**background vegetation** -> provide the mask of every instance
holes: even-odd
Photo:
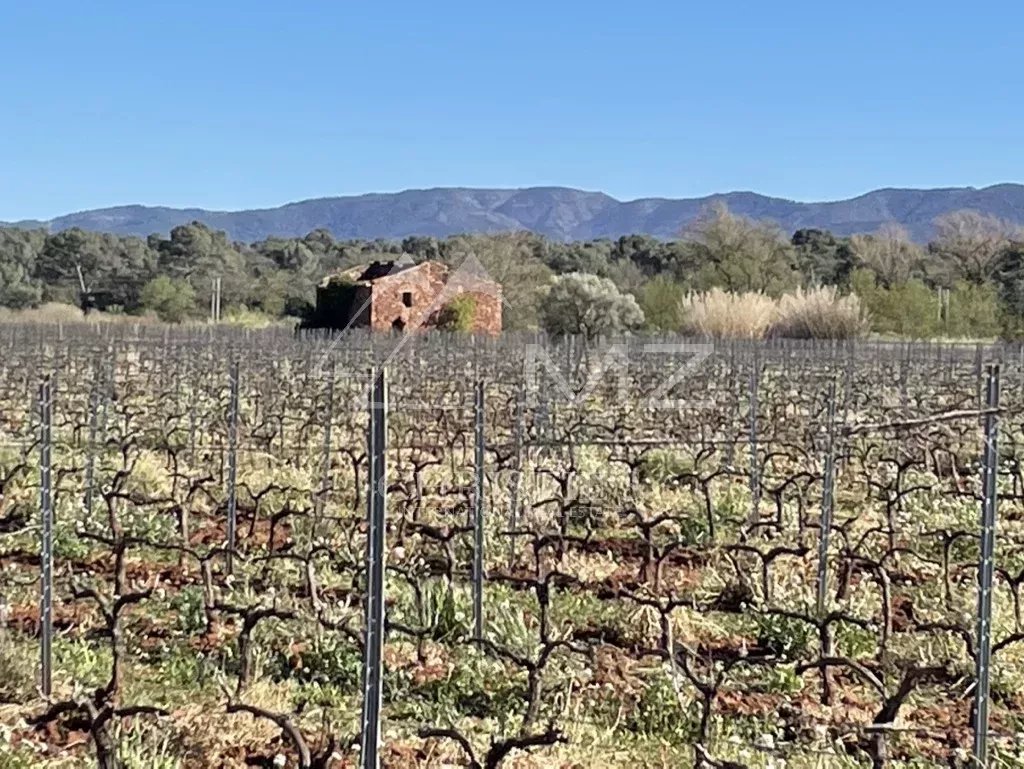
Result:
[[[316,284],[327,274],[342,268],[407,252],[418,260],[436,259],[456,265],[472,253],[504,288],[507,301],[505,326],[512,329],[547,327],[555,332],[580,325],[581,318],[548,309],[547,291],[567,292],[570,287],[554,278],[579,273],[604,279],[589,282],[588,292],[603,287],[595,301],[627,306],[635,299],[643,318],[631,311],[602,324],[600,332],[636,327],[669,332],[694,326],[687,314],[688,295],[718,289],[733,293],[758,293],[772,299],[817,287],[834,287],[837,299],[855,293],[873,332],[914,337],[1018,337],[1024,327],[1024,236],[1016,226],[973,211],[955,212],[936,219],[934,240],[925,246],[914,243],[903,228],[891,224],[872,234],[842,238],[821,229],[802,229],[788,236],[773,224],[739,217],[722,205],[710,208],[674,241],[639,236],[562,243],[526,232],[448,237],[411,237],[400,241],[337,240],[323,229],[299,238],[274,238],[242,244],[200,223],[174,227],[169,236],[125,237],[73,229],[51,234],[39,229],[0,228],[0,307],[18,310],[59,302],[108,313],[155,316],[164,321],[179,322],[207,317],[213,277],[221,278],[224,317],[305,318],[311,313]]]

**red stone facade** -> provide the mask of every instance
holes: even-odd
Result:
[[[397,265],[393,263],[379,263],[345,272],[342,276],[354,282],[352,305],[346,319],[331,319],[331,327],[369,327],[376,331],[409,331],[436,327],[441,310],[457,295],[467,294],[473,297],[473,315],[470,326],[471,333],[500,334],[502,321],[502,298],[499,284],[465,270],[454,271],[439,262],[425,262],[417,265]]]

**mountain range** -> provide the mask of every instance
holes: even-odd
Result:
[[[84,211],[45,221],[18,221],[12,226],[41,227],[54,232],[74,227],[123,235],[166,234],[175,226],[198,220],[226,232],[236,241],[256,241],[270,236],[297,237],[322,227],[338,238],[390,239],[418,235],[442,237],[459,233],[528,230],[559,240],[583,240],[640,233],[672,239],[710,204],[722,201],[736,214],[776,221],[788,234],[801,228],[825,228],[839,235],[870,232],[891,221],[905,226],[915,240],[927,241],[932,234],[934,218],[954,210],[973,209],[1024,226],[1024,184],[1001,184],[983,188],[879,189],[851,199],[827,202],[799,202],[747,192],[733,192],[689,199],[648,198],[622,202],[605,194],[561,187],[538,187],[513,189],[441,188],[305,200],[273,208],[230,212],[132,205]]]

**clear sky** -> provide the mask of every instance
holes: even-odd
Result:
[[[231,209],[271,206],[306,198],[418,187],[563,185],[604,191],[617,197],[690,196],[740,189],[802,200],[846,198],[881,186],[977,186],[1024,179],[1024,4],[1017,2],[832,1],[549,0],[542,2],[335,0],[326,1],[0,0],[0,220],[43,217],[126,202]]]

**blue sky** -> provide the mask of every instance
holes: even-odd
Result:
[[[1024,75],[1020,37],[1024,8],[1019,2],[720,2],[648,1],[395,2],[363,0],[264,2],[0,1],[0,220],[44,218],[83,209],[133,202],[224,209],[270,206],[305,198],[419,187],[562,185],[601,190],[620,198],[699,195],[742,188],[800,200],[843,198],[884,186],[977,186],[1024,179]]]

